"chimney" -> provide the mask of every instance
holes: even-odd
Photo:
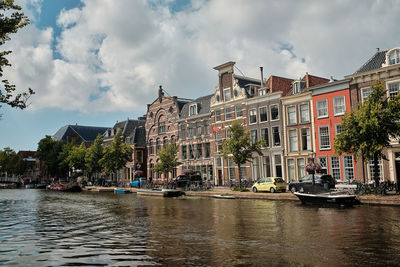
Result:
[[[173,102],[176,107],[178,105],[177,100],[177,96],[173,96]]]
[[[264,85],[263,84],[263,67],[260,67],[261,82],[261,89]]]
[[[159,101],[161,104],[162,100],[162,96],[164,95],[163,90],[161,85],[159,86],[158,95]]]

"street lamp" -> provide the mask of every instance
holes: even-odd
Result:
[[[314,176],[316,168],[315,163],[315,157],[316,153],[313,151],[312,150],[309,154],[311,158],[312,162],[312,184],[314,187],[315,183],[315,176]]]

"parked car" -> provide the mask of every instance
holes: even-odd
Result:
[[[279,191],[284,192],[286,191],[286,184],[284,180],[282,178],[278,177],[266,177],[268,178],[264,178],[260,179],[253,184],[252,189],[253,192],[264,191],[268,191],[272,193]]]
[[[135,179],[131,182],[130,183],[131,187],[141,187],[146,183],[147,179],[144,177],[140,177],[142,178],[133,178]]]
[[[312,184],[312,174],[308,174],[303,177],[297,181],[293,181],[289,183],[289,189],[291,192],[302,191],[303,186],[308,184],[308,185]],[[327,174],[315,174],[314,176],[314,180],[316,185],[324,186],[325,183],[327,183],[329,189],[334,188],[335,188],[336,181],[331,175]]]
[[[184,188],[188,186],[192,183],[198,183],[200,186],[202,183],[202,179],[200,175],[194,174],[196,175],[180,175],[175,179],[174,183],[175,187],[177,187]]]

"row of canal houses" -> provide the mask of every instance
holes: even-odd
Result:
[[[344,181],[354,179],[364,182],[372,181],[373,169],[370,162],[356,161],[352,154],[336,155],[333,145],[335,136],[342,131],[341,121],[346,111],[356,110],[368,96],[376,79],[381,79],[386,87],[388,98],[398,94],[400,85],[400,46],[384,51],[378,51],[354,73],[340,80],[329,79],[307,74],[297,79],[271,76],[264,80],[262,67],[259,79],[241,76],[234,72],[236,62],[229,62],[215,67],[218,76],[214,93],[194,99],[187,99],[175,96],[166,96],[162,86],[158,90],[158,96],[152,103],[147,105],[146,115],[138,119],[119,122],[112,128],[106,130],[103,135],[106,145],[111,142],[118,129],[123,130],[124,140],[134,148],[133,159],[118,175],[122,179],[131,180],[135,170],[141,170],[154,181],[164,182],[183,173],[187,169],[192,169],[201,173],[203,179],[211,181],[216,185],[225,185],[239,177],[239,170],[232,160],[222,158],[222,145],[233,121],[238,120],[248,129],[252,140],[263,139],[268,145],[262,149],[262,155],[254,154],[253,159],[240,169],[242,177],[253,181],[263,177],[274,176],[283,177],[287,182],[298,179],[305,175],[305,165],[314,158],[322,167],[322,171],[330,174],[338,180]],[[380,161],[380,176],[382,180],[390,180],[396,182],[400,175],[400,149],[399,140],[392,140],[392,147],[384,151],[389,161]],[[159,160],[158,153],[169,142],[175,142],[179,147],[178,157],[182,164],[171,173],[157,174],[152,169]]]

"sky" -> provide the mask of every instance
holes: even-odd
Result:
[[[375,54],[377,48],[384,50],[400,46],[400,29],[398,22],[400,7],[399,0],[332,0],[328,1],[312,0],[251,0],[204,0],[188,1],[134,0],[16,0],[30,20],[31,24],[17,32],[0,50],[13,50],[8,58],[13,67],[5,68],[4,76],[22,91],[32,88],[36,93],[29,100],[30,106],[26,110],[12,109],[5,105],[0,108],[0,149],[9,147],[15,150],[36,150],[38,141],[47,135],[52,135],[65,125],[74,124],[90,126],[112,127],[116,122],[139,117],[146,113],[147,105],[156,99],[158,87],[162,85],[168,95],[194,99],[214,92],[218,79],[218,72],[212,68],[228,61],[235,61],[237,67],[245,76],[260,78],[259,67],[264,66],[264,78],[273,75],[296,79],[307,73],[318,76],[339,79],[353,73]]]

